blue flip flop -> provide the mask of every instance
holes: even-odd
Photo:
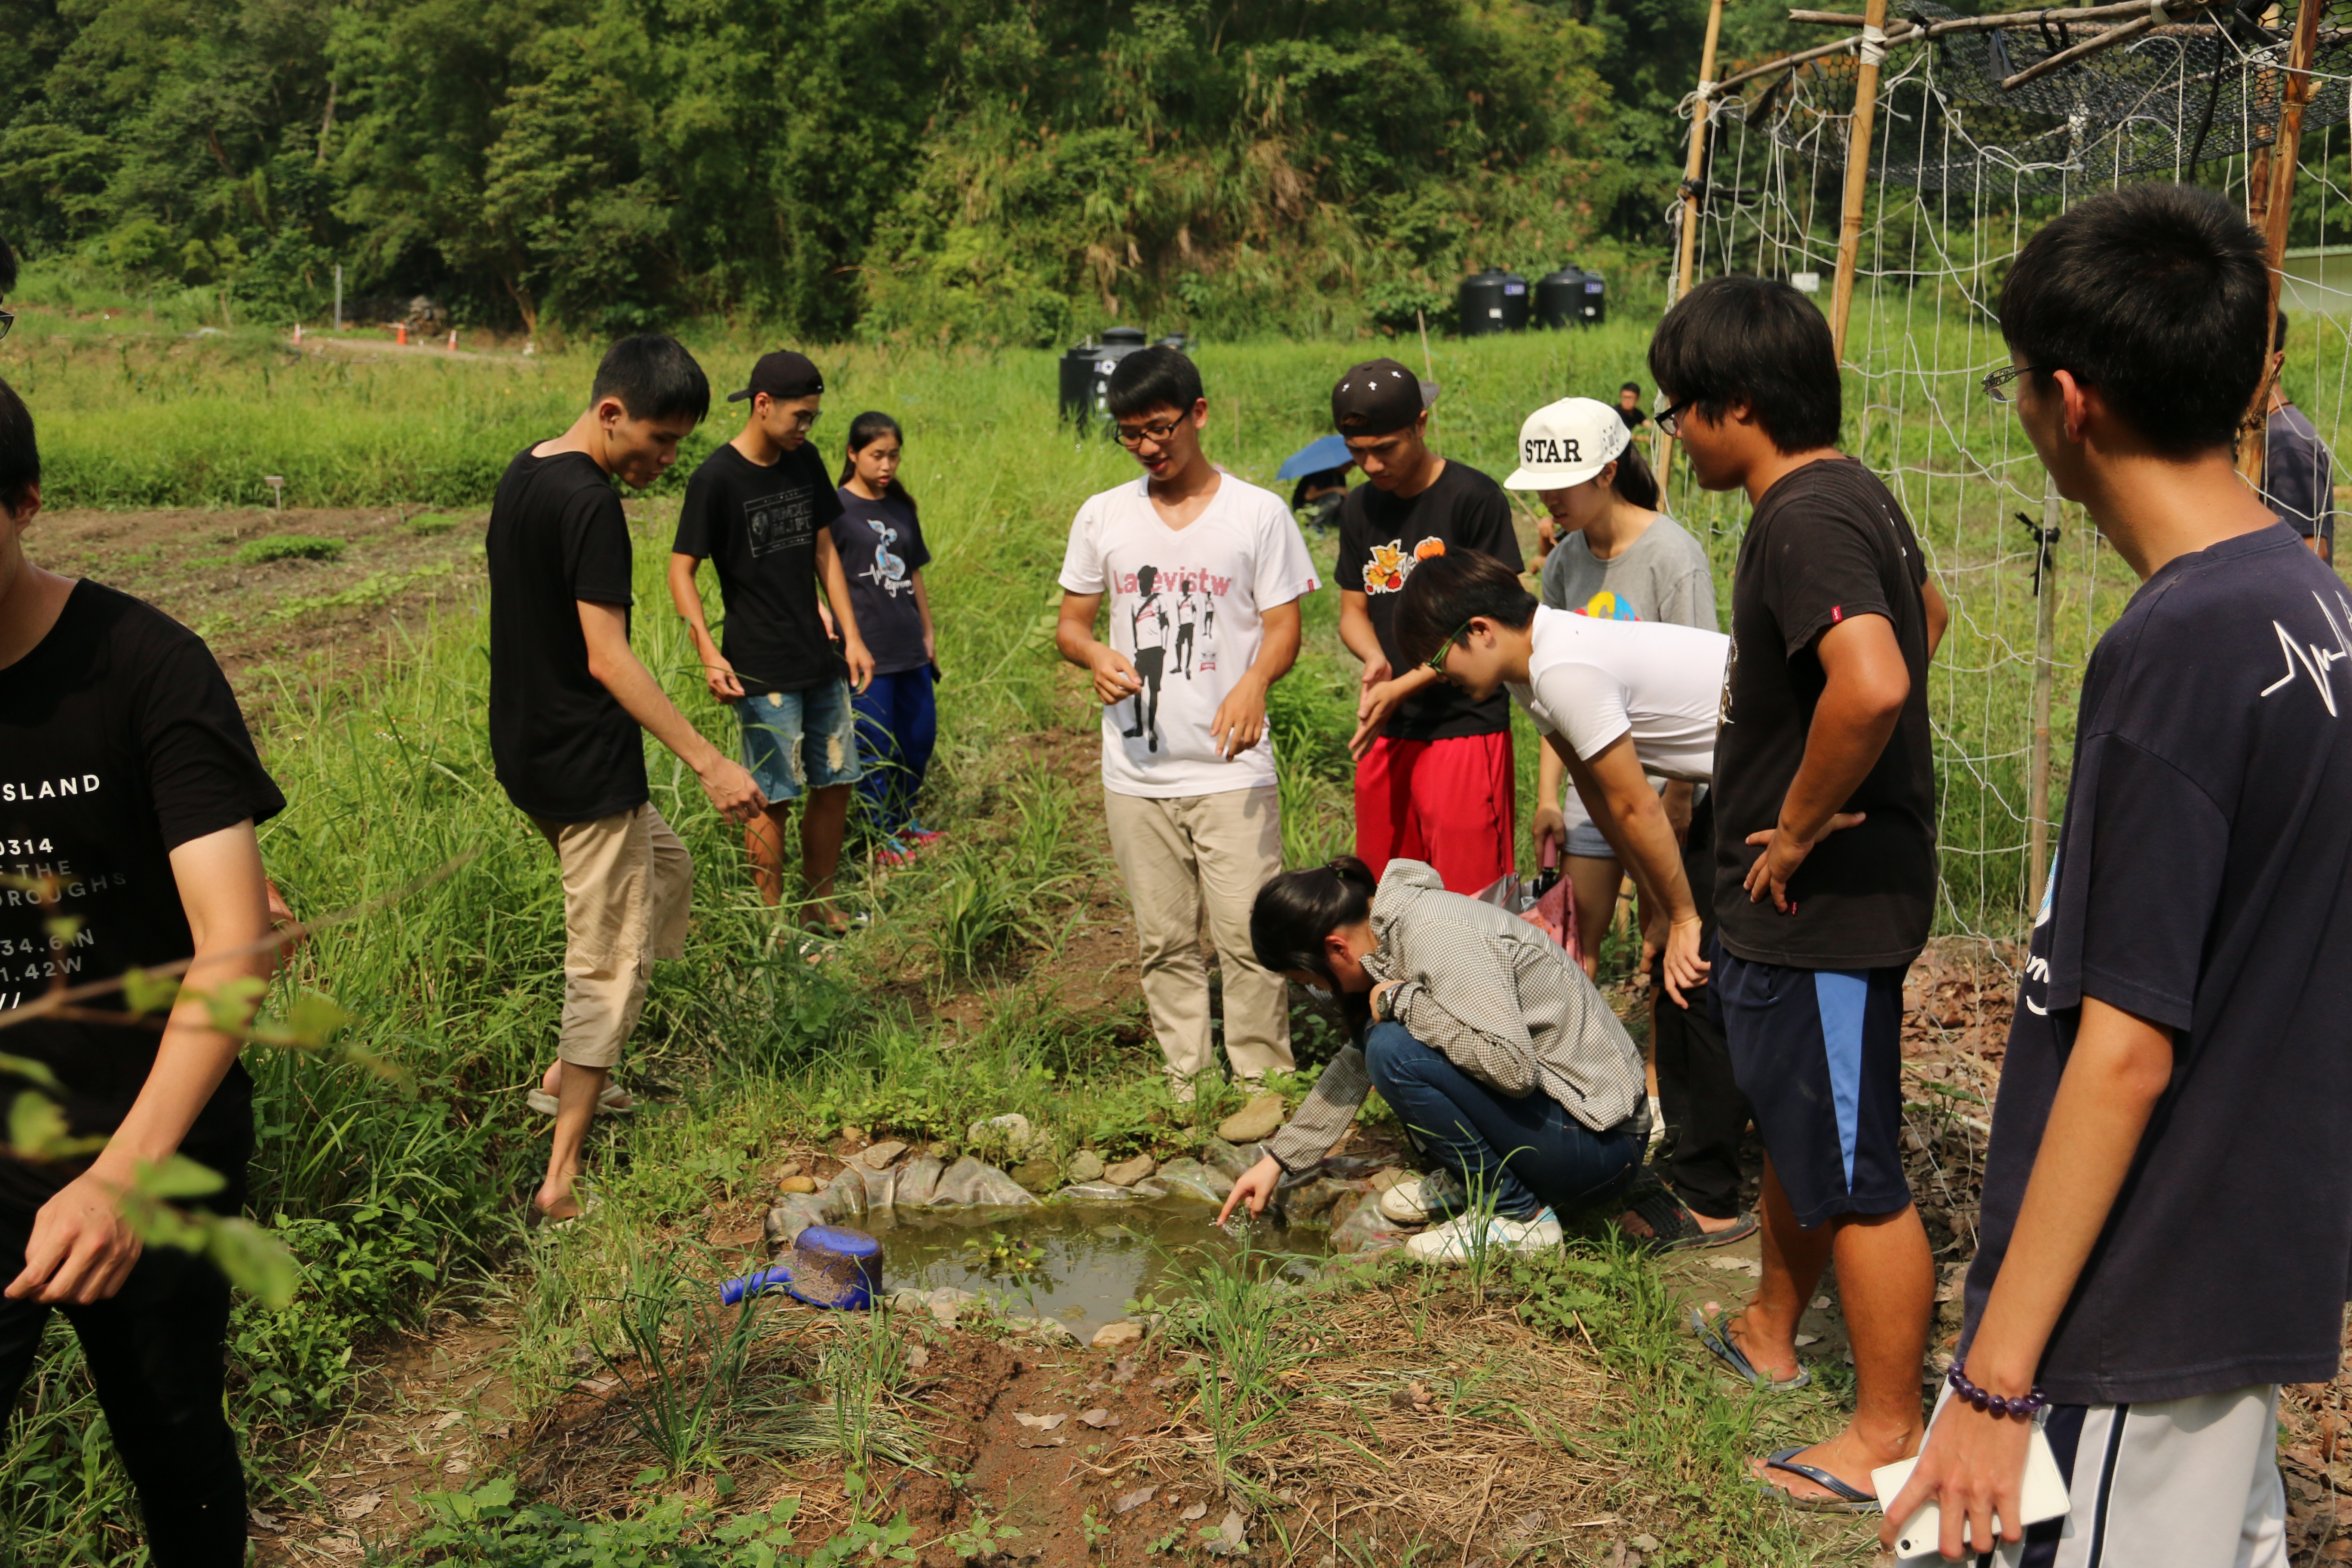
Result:
[[[1797,1462],[1793,1458],[1808,1446],[1801,1445],[1780,1449],[1766,1458],[1765,1467],[1800,1476],[1834,1493],[1831,1499],[1802,1499],[1760,1478],[1757,1485],[1779,1496],[1788,1505],[1811,1511],[1864,1514],[1878,1511],[1880,1506],[1874,1496],[1853,1487],[1821,1467]]]
[[[1692,1332],[1719,1360],[1742,1379],[1761,1391],[1780,1393],[1792,1392],[1809,1385],[1811,1379],[1810,1371],[1802,1367],[1790,1379],[1775,1382],[1761,1373],[1733,1341],[1724,1326],[1727,1315],[1719,1314],[1710,1321],[1701,1309],[1693,1309],[1688,1321]]]

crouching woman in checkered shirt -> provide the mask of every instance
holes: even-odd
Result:
[[[1430,1261],[1463,1261],[1484,1237],[1486,1247],[1529,1251],[1560,1243],[1558,1210],[1601,1201],[1624,1189],[1636,1171],[1648,1132],[1642,1055],[1582,970],[1538,928],[1489,904],[1447,891],[1430,865],[1393,859],[1377,884],[1362,861],[1347,857],[1274,878],[1256,895],[1250,931],[1258,963],[1308,988],[1337,993],[1358,1037],[1326,1070],[1294,1120],[1266,1145],[1269,1153],[1234,1184],[1219,1223],[1242,1204],[1260,1214],[1285,1173],[1310,1171],[1339,1140],[1375,1086],[1438,1169],[1381,1194],[1381,1212],[1400,1223],[1439,1222],[1407,1243],[1412,1253]]]

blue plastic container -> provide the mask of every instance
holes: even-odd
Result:
[[[782,1289],[799,1300],[827,1310],[867,1310],[883,1288],[883,1253],[880,1242],[868,1234],[845,1226],[816,1226],[803,1230],[788,1253],[770,1268],[722,1284],[721,1303],[730,1306],[771,1289]]]

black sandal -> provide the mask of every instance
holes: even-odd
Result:
[[[1700,1225],[1695,1214],[1664,1184],[1646,1184],[1633,1194],[1626,1206],[1651,1227],[1651,1237],[1632,1237],[1641,1249],[1659,1253],[1721,1247],[1742,1240],[1754,1234],[1759,1226],[1753,1214],[1741,1214],[1735,1224],[1720,1231],[1708,1231]]]

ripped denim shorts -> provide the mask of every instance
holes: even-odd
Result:
[[[837,679],[803,690],[749,694],[735,703],[743,730],[743,761],[770,803],[795,800],[810,790],[854,783],[860,775],[853,703],[846,681]]]

